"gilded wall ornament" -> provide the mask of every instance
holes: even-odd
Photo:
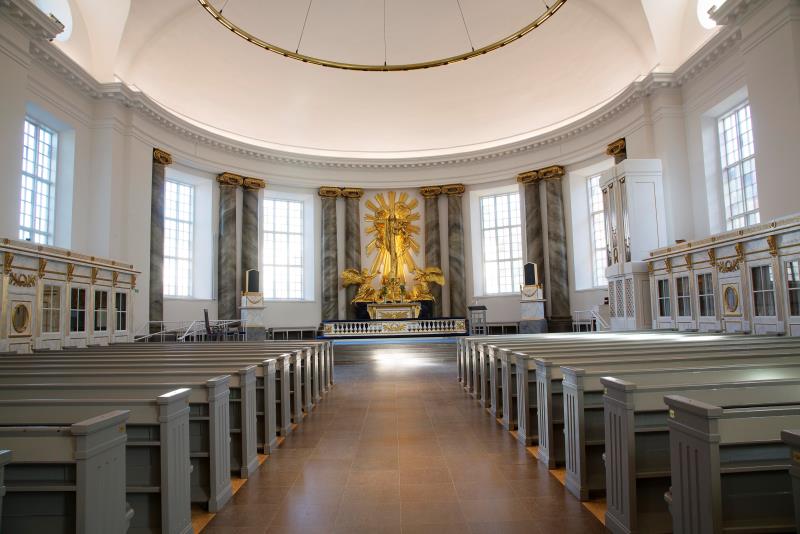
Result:
[[[6,275],[10,274],[14,255],[10,252],[5,252],[4,255],[4,266],[3,273]]]
[[[267,184],[265,180],[257,178],[247,177],[243,177],[243,187],[248,190],[255,191],[266,188]]]
[[[626,140],[624,137],[618,139],[614,141],[608,145],[606,151],[606,155],[617,157],[616,156],[626,155]]]
[[[244,177],[230,172],[226,172],[221,174],[217,178],[217,182],[221,185],[238,186],[242,186],[244,183]]]
[[[687,269],[691,270],[693,266],[692,260],[692,256],[690,253],[684,255],[684,259]]]
[[[442,193],[442,188],[439,186],[428,186],[420,188],[420,193],[423,197],[428,198],[436,197]]]
[[[451,196],[464,194],[465,190],[465,186],[462,184],[450,184],[444,185],[441,188],[442,193]]]
[[[96,267],[92,267],[91,270],[91,284],[95,284],[98,278],[99,270],[100,269]]]
[[[20,274],[11,272],[9,276],[11,285],[19,287],[24,287],[26,288],[35,286],[37,281],[37,276],[35,275]]]
[[[38,261],[38,275],[40,279],[44,278],[45,276],[45,271],[47,263],[47,260],[40,258]]]
[[[318,192],[319,196],[329,198],[335,198],[341,196],[341,189],[337,187],[329,186],[324,186],[319,188]]]
[[[714,249],[709,249],[707,252],[709,260],[708,260],[710,265],[712,268],[716,266],[716,253]]]
[[[518,183],[525,184],[534,183],[538,182],[539,178],[539,173],[535,170],[531,170],[518,174],[516,179]]]
[[[71,282],[74,276],[75,266],[74,264],[70,263],[68,263],[66,267],[66,278],[67,282]]]
[[[418,203],[416,199],[410,199],[407,193],[399,194],[390,190],[387,198],[381,193],[366,202],[366,208],[372,212],[365,216],[365,221],[370,224],[366,230],[367,235],[373,237],[366,247],[367,256],[376,251],[376,256],[370,268],[371,273],[382,273],[384,285],[391,280],[396,279],[404,283],[406,273],[412,272],[417,268],[411,254],[421,249],[414,236],[421,230],[414,222],[420,219],[420,214],[414,211]]]
[[[163,150],[154,147],[153,152],[153,161],[162,165],[170,165],[174,162],[171,154]]]
[[[672,271],[672,262],[671,258],[666,258],[664,261],[665,265],[665,269],[667,273],[671,273]]]
[[[357,199],[363,197],[364,190],[360,188],[354,188],[342,188],[340,193],[342,197],[349,198],[355,198]]]
[[[560,165],[552,165],[538,170],[539,179],[544,180],[559,179],[565,175],[565,168]]]
[[[766,237],[766,241],[769,248],[769,252],[772,257],[777,257],[778,251],[777,236],[771,235]]]

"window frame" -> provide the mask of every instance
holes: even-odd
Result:
[[[522,268],[525,262],[524,249],[521,194],[517,191],[494,192],[478,196],[477,203],[479,214],[479,227],[481,258],[480,262],[483,280],[483,296],[492,297],[511,295],[516,295],[519,291],[519,287],[522,283]],[[496,215],[497,198],[502,197],[508,198],[516,195],[519,221],[518,225],[513,223],[510,199],[507,204],[509,211],[509,225],[486,227],[484,216],[483,205],[484,200],[491,198],[495,201],[495,213]],[[498,231],[509,229],[509,240],[510,258],[499,259],[499,246],[497,246],[496,260],[487,260],[485,232],[490,231],[495,231],[495,243],[497,243]],[[508,262],[511,266],[511,287],[509,291],[503,291],[499,265]],[[488,287],[489,271],[486,266],[491,263],[497,264],[497,292],[489,292]],[[517,227],[519,231],[519,258],[514,257],[514,231]],[[514,262],[518,262],[516,278],[514,272]],[[517,280],[517,290],[513,288],[515,279]]]
[[[167,269],[163,268],[162,276],[163,294],[165,298],[176,299],[193,299],[195,286],[194,282],[195,238],[195,223],[197,196],[195,184],[172,178],[166,178],[164,182],[164,238],[163,261],[165,266],[168,259],[176,263],[175,276],[170,286],[167,281]],[[185,187],[190,189],[189,220],[180,219],[180,201],[176,199],[175,211],[176,217],[167,217],[167,190],[168,184],[175,184],[178,188]],[[188,257],[180,257],[177,252],[180,248],[179,228],[181,224],[189,224],[188,239]],[[188,280],[187,284],[188,290],[185,294],[180,294],[177,290],[178,286],[180,269],[177,268],[178,262],[188,262],[189,272],[186,276]],[[175,255],[168,254],[167,245],[167,221],[173,221],[175,225]],[[171,293],[167,290],[174,287],[176,289]]]
[[[61,317],[63,288],[60,284],[44,283],[42,289],[41,312],[41,332],[42,336],[57,335],[61,333]],[[50,301],[50,306],[45,306],[45,299],[49,288],[51,298],[53,289],[59,292],[55,301],[56,306],[54,308],[52,297]],[[45,330],[45,325],[52,325],[53,319],[57,325],[57,329],[53,330]]]
[[[749,134],[753,137],[752,116],[749,99],[739,103],[717,117],[716,124],[718,144],[718,153],[720,168],[720,179],[722,183],[722,191],[725,226],[726,232],[747,227],[760,222],[760,208],[758,196],[758,174],[756,162],[756,150],[754,138],[752,153],[746,157],[742,157],[743,151],[742,135],[740,129],[741,124],[738,119],[739,112],[747,108],[747,113],[750,124]],[[734,163],[727,161],[726,143],[724,133],[723,122],[730,117],[734,118],[736,129],[736,139],[738,158]],[[738,173],[738,181],[745,210],[741,213],[733,216],[729,187],[730,182],[729,173],[732,169],[736,169]],[[747,202],[744,167],[747,162],[752,162],[753,186],[755,193],[753,197],[755,208],[751,210],[747,210]],[[737,226],[736,219],[743,219],[743,224]],[[747,221],[753,216],[756,220],[751,223]]]
[[[689,273],[685,273],[675,277],[675,290],[676,312],[678,318],[686,319],[690,319],[693,317],[692,312],[692,294],[691,277]],[[683,280],[685,283],[686,294],[680,292]],[[681,313],[685,311],[689,313]]]
[[[128,293],[124,291],[114,291],[114,332],[119,333],[128,331]],[[123,328],[120,328],[120,320],[123,324]],[[120,306],[120,301],[122,301],[123,307]]]
[[[18,216],[17,235],[20,240],[28,240],[33,243],[53,245],[55,236],[55,207],[58,167],[58,131],[50,126],[26,114],[23,124],[23,152],[20,173],[20,191],[18,201]],[[49,160],[49,179],[38,177],[40,165],[40,134],[42,130],[51,136]],[[48,188],[46,216],[47,231],[36,230],[36,213],[39,206],[37,191],[39,184],[45,184]],[[30,204],[31,208],[30,218],[31,226],[22,225],[23,213],[23,194],[27,189],[24,184],[26,177],[32,181],[31,198]],[[34,127],[34,147],[28,147],[25,143],[27,123]],[[34,156],[32,174],[25,170],[26,162],[25,151],[30,148]],[[44,237],[44,242],[36,241],[36,235]],[[29,239],[23,238],[24,231],[29,234]]]
[[[96,334],[109,333],[109,289],[95,289],[93,292],[93,320],[92,331]],[[103,307],[103,299],[101,295],[105,295],[105,304]],[[100,297],[100,300],[98,304],[98,297]]]
[[[755,321],[774,319],[778,317],[778,308],[777,293],[778,281],[775,276],[774,269],[772,263],[756,263],[748,266],[750,297],[752,316]],[[756,290],[754,271],[757,269],[763,269],[767,268],[772,275],[772,288],[765,290]],[[773,314],[769,315],[762,315],[758,313],[757,300],[757,294],[763,294],[767,295],[771,294],[772,300]]]
[[[279,302],[301,302],[308,301],[307,294],[307,286],[308,252],[306,248],[306,242],[308,238],[307,212],[309,205],[305,199],[279,193],[262,198],[260,203],[261,215],[261,271],[260,276],[261,290],[264,300]],[[286,231],[277,231],[274,226],[272,230],[267,230],[266,211],[266,206],[268,202],[274,203],[286,203],[287,222]],[[266,235],[270,233],[273,237],[273,248],[276,244],[275,235],[286,236],[287,255],[286,263],[267,263],[266,244]],[[287,297],[277,297],[276,276],[272,277],[272,296],[267,296],[267,278],[268,268],[272,268],[275,274],[275,268],[287,268],[286,290]],[[300,259],[299,264],[292,264],[289,259],[288,250],[291,236],[299,237],[300,245]],[[296,204],[300,206],[300,232],[291,231],[289,219],[291,204]],[[300,278],[299,296],[290,296],[291,290],[290,273],[292,268],[299,270]]]
[[[605,273],[608,263],[608,237],[606,233],[605,208],[603,204],[602,188],[600,184],[602,173],[597,173],[586,178],[586,185],[589,225],[590,234],[589,238],[590,256],[592,260],[592,281],[594,289],[603,289],[607,287],[608,283]],[[603,246],[599,248],[596,238],[596,229],[594,219],[596,214],[601,214],[602,220],[599,229],[603,237]],[[599,192],[600,204],[600,210],[593,210],[593,190],[592,181],[597,180],[597,191]],[[598,259],[603,266],[602,280],[599,276],[598,263]]]
[[[698,318],[700,319],[717,318],[717,311],[716,292],[714,282],[714,275],[712,271],[707,271],[703,272],[695,272],[695,282],[697,286],[697,302]],[[703,315],[703,301],[710,298],[712,315]],[[708,289],[710,287],[710,293],[703,293],[702,284],[700,282],[700,277],[709,277]]]
[[[672,319],[671,292],[671,282],[669,278],[660,278],[656,280],[656,293],[657,297],[656,302],[657,313],[659,318],[665,318]],[[667,292],[666,296],[663,296],[662,287],[666,288]],[[666,307],[667,315],[662,314],[662,312]]]
[[[70,287],[69,296],[69,309],[70,313],[69,318],[69,334],[71,335],[75,334],[86,335],[87,331],[87,305],[86,298],[89,291],[88,287],[78,286],[80,287]],[[72,295],[74,291],[83,292],[83,307],[74,308]],[[80,324],[82,321],[82,329],[77,329],[73,328],[73,318]]]

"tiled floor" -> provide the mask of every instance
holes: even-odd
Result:
[[[442,347],[433,352],[383,350],[377,345],[375,354],[359,363],[336,366],[336,387],[235,496],[230,504],[203,530],[203,534],[320,533],[507,533],[605,533],[602,525],[571,496],[560,483],[488,415],[457,383],[454,359],[442,360],[442,350],[453,351],[452,347]]]

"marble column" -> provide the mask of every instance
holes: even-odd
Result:
[[[363,189],[357,188],[345,188],[341,190],[341,196],[345,198],[345,240],[344,244],[345,254],[345,268],[352,268],[360,270],[362,268],[361,259],[361,237],[360,214],[360,200],[363,195]],[[356,310],[352,303],[353,298],[355,298],[358,288],[355,284],[346,287],[346,319],[354,321],[357,317]]]
[[[437,267],[441,268],[441,244],[439,218],[438,198],[442,191],[442,188],[438,186],[420,188],[420,192],[424,198],[425,214],[425,227],[424,231],[425,249],[425,263],[424,267]],[[431,284],[430,291],[435,299],[432,312],[434,317],[442,317],[443,313],[442,304],[442,287],[436,284]]]
[[[545,273],[544,250],[544,241],[540,192],[540,183],[538,171],[528,171],[517,176],[518,183],[524,184],[525,211],[525,226],[527,257],[527,261],[535,263],[538,268],[539,277],[543,278]],[[543,283],[540,279],[536,283]]]
[[[320,187],[319,192],[321,199],[321,214],[322,236],[321,244],[322,254],[322,281],[321,285],[322,301],[322,320],[338,320],[339,300],[338,296],[339,286],[336,202],[342,191],[335,187]]]
[[[462,196],[466,188],[461,184],[442,185],[442,192],[447,195],[448,207],[448,241],[449,275],[448,279],[450,300],[450,317],[467,317],[466,278],[465,265],[463,217]]]
[[[166,166],[172,164],[172,155],[160,149],[153,148],[152,173],[150,239],[149,293],[149,321],[163,321],[163,268],[164,246],[164,220],[165,172]],[[152,327],[157,331],[159,327]]]
[[[222,173],[217,178],[219,185],[219,226],[217,256],[218,263],[217,276],[217,286],[218,320],[225,320],[236,319],[238,315],[237,268],[237,231],[236,227],[237,209],[236,191],[242,186],[244,181],[243,177],[230,173]]]
[[[561,180],[565,173],[564,168],[560,166],[552,166],[538,171],[540,179],[544,181],[547,212],[547,260],[548,268],[549,304],[548,327],[550,332],[562,332],[571,330],[571,316],[565,218],[563,204],[563,189]]]
[[[266,187],[266,182],[260,179],[252,178],[243,178],[242,225],[241,258],[241,285],[244,292],[246,271],[252,269],[261,270],[258,262],[259,240],[258,224],[259,219],[261,190]]]

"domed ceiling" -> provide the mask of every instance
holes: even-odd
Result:
[[[73,25],[69,39],[55,43],[101,82],[120,80],[142,91],[174,113],[209,130],[262,147],[297,153],[336,157],[397,158],[457,154],[502,145],[539,135],[587,114],[616,95],[635,80],[654,70],[673,71],[717,30],[700,25],[697,0],[568,0],[554,16],[528,35],[500,49],[464,62],[423,70],[400,72],[366,72],[339,70],[299,62],[266,51],[238,37],[211,17],[196,0],[64,0],[70,3]],[[545,10],[534,0],[366,0],[210,0],[217,9],[224,6],[224,15],[270,43],[329,59],[372,64],[417,62],[461,53],[518,31]]]

